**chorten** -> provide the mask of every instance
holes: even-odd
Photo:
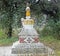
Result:
[[[18,54],[22,55],[23,53],[23,56],[25,55],[26,56],[25,54],[35,56],[40,56],[38,54],[42,55],[41,54],[41,53],[45,53],[48,54],[49,48],[47,48],[44,44],[39,41],[39,35],[35,29],[34,26],[34,20],[32,19],[30,13],[31,15],[30,8],[28,5],[26,8],[26,19],[22,18],[21,19],[22,27],[23,25],[22,29],[18,35],[19,35],[19,40],[14,43],[13,42],[12,49],[12,54]],[[52,52],[51,48],[50,51]]]

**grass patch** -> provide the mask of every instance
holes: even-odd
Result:
[[[14,37],[10,38],[0,39],[0,46],[6,46],[10,45],[14,42],[18,40],[18,38],[17,37]]]
[[[2,29],[0,29],[0,39],[4,39],[8,36],[4,33],[6,32]]]
[[[60,40],[58,40],[51,36],[47,36],[45,37],[40,37],[40,41],[45,44],[45,45],[50,47],[55,50],[55,52],[56,56],[60,56]]]

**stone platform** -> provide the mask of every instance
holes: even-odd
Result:
[[[53,55],[54,53],[54,51],[50,48],[46,46],[42,43],[31,43],[33,44],[29,43],[19,43],[19,41],[18,41],[14,43],[12,47],[12,52],[10,53],[14,54],[18,54],[22,55],[26,54],[27,56],[27,54],[32,55],[33,54],[37,54],[41,55],[42,54],[49,55]]]

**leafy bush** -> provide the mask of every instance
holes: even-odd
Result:
[[[0,29],[0,39],[5,39],[7,36],[4,31],[5,30]]]
[[[13,42],[18,41],[18,38],[17,37],[14,37],[10,38],[0,39],[0,46],[7,46],[13,44]]]
[[[52,36],[57,39],[60,39],[60,22],[59,20],[56,24],[53,20],[49,20],[47,24],[43,30],[42,31],[42,35],[45,36]]]

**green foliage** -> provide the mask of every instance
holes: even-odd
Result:
[[[56,55],[56,56],[60,56],[60,40],[55,39],[53,36],[46,36],[44,37],[40,37],[40,41],[45,44],[45,45],[50,47],[50,48],[54,49],[54,51]]]
[[[0,46],[7,46],[13,44],[13,42],[17,41],[19,39],[16,37],[11,37],[13,38],[8,39],[10,38],[1,39],[3,40],[0,39]]]
[[[24,5],[23,0],[21,1],[15,0],[17,1],[13,0],[1,0],[1,4],[0,9],[1,7],[0,13],[0,17],[1,15],[0,20],[0,24],[3,29],[8,30],[6,32],[9,38],[10,37],[12,36],[12,31],[14,27],[20,27],[21,25],[20,26],[21,22],[20,23],[21,20],[20,19],[23,15],[24,17],[25,11],[24,13],[25,9],[25,5],[24,7],[25,3]],[[16,26],[17,25],[19,26]]]
[[[0,39],[4,39],[8,36],[6,35],[4,30],[0,29]]]
[[[57,6],[57,4],[48,4],[48,3],[45,3],[43,4],[44,8],[43,9],[45,9],[49,11],[49,10],[53,10],[54,8],[58,8],[57,12],[58,11],[55,16],[50,17],[50,15],[48,15],[48,19],[47,19],[48,20],[47,23],[44,29],[42,30],[42,32],[39,31],[39,29],[37,30],[39,32],[40,36],[53,36],[54,38],[56,38],[56,39],[60,39],[60,10],[59,7]],[[38,15],[38,19],[37,19],[38,20],[38,24],[40,23],[40,21],[41,20],[39,16],[41,15],[40,13],[41,13],[41,11],[39,12],[39,10],[41,10],[42,8],[40,7],[40,9],[39,9],[39,6],[37,6],[38,9],[35,10],[36,7],[34,7],[34,10],[32,9],[34,11],[35,10],[36,13],[35,14]],[[41,6],[42,4],[40,5]],[[34,5],[34,6],[36,6]],[[39,12],[39,13],[38,13]],[[39,26],[39,25],[38,26]]]
[[[8,35],[9,34],[9,31],[12,34],[14,28],[21,27],[21,19],[20,19],[21,17],[25,17],[25,8],[26,6],[25,7],[27,0],[2,0],[0,1],[0,25],[1,25],[2,29],[6,30],[6,33]],[[53,10],[54,8],[60,7],[58,6],[58,3],[49,3],[47,0],[44,0],[42,2],[39,2],[39,3],[35,4],[35,0],[29,0],[31,2],[31,6],[30,7],[31,7],[32,16],[33,14],[36,15],[37,18],[40,18],[36,20],[38,21],[38,24],[40,24],[41,21],[40,16],[41,15],[42,11],[40,10],[44,9],[49,11],[50,10],[50,11]],[[43,31],[42,31],[44,35],[53,35],[54,36],[56,35],[58,37],[60,36],[60,31],[59,28],[60,26],[59,26],[60,23],[59,23],[60,21],[56,23],[51,19],[46,26]],[[59,18],[57,16],[54,18],[54,20]],[[56,14],[56,15],[60,15],[60,14]],[[33,4],[32,2],[34,2]],[[50,18],[49,18],[50,19]],[[57,34],[57,35],[56,35]],[[10,37],[11,37],[11,36]]]
[[[53,20],[49,20],[47,24],[43,30],[42,33],[43,36],[52,36],[57,39],[60,39],[60,22],[59,20],[56,24]]]

